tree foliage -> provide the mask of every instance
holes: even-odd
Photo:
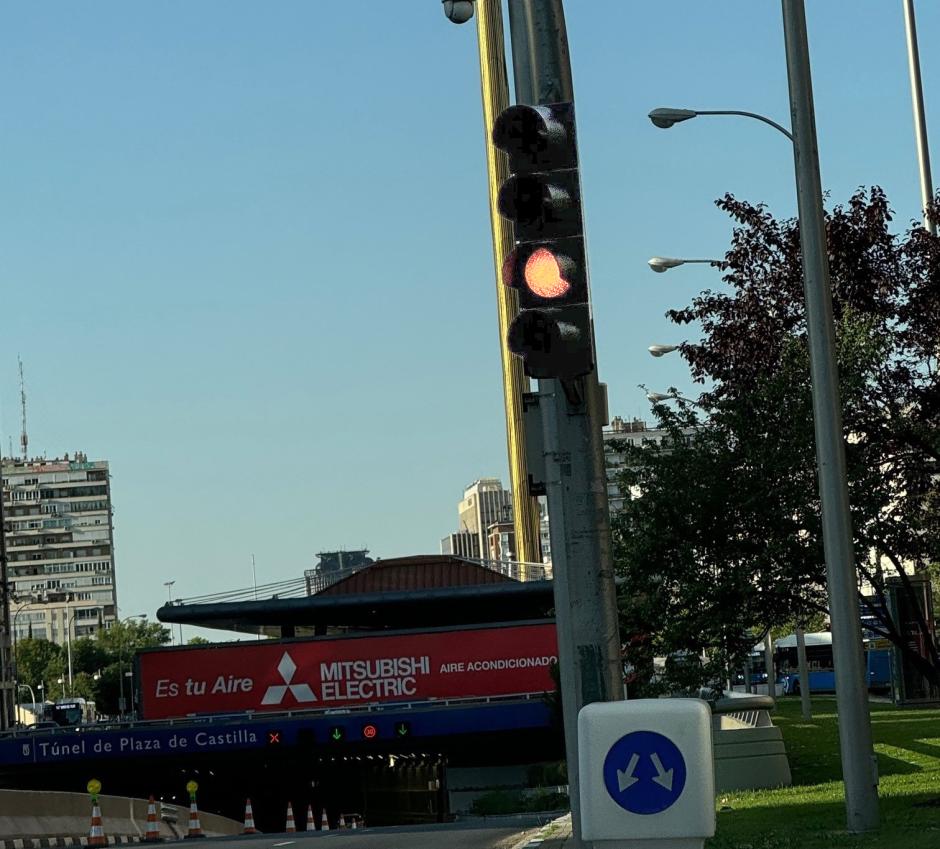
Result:
[[[44,639],[26,638],[17,641],[15,653],[17,679],[20,684],[32,686],[37,699],[43,692],[45,699],[54,700],[70,697],[81,697],[95,701],[98,713],[115,715],[121,712],[120,699],[123,690],[126,711],[132,709],[133,679],[126,674],[132,670],[135,653],[142,649],[159,647],[170,642],[170,630],[157,623],[126,620],[113,623],[110,628],[98,630],[93,638],[84,637],[73,640],[68,649]],[[69,649],[71,654],[72,682],[68,685],[68,661]]]
[[[705,385],[697,411],[687,405],[654,411],[671,437],[669,446],[648,446],[635,452],[622,484],[642,492],[613,523],[625,621],[632,632],[651,635],[633,654],[646,666],[650,654],[705,656],[708,669],[685,663],[689,676],[724,681],[721,671],[738,660],[752,634],[826,610],[820,506],[817,487],[811,392],[798,223],[774,219],[765,208],[726,196],[717,204],[736,221],[731,247],[721,265],[728,291],[701,293],[688,307],[667,313],[677,324],[701,327],[702,339],[679,347],[696,381]],[[891,232],[891,212],[882,190],[858,192],[827,215],[832,290],[860,600],[876,632],[894,642],[927,679],[940,683],[937,643],[923,616],[917,625],[925,652],[915,652],[886,605],[887,588],[893,574],[903,593],[914,594],[911,576],[928,573],[940,560],[940,383],[937,358],[940,351],[940,240],[915,223],[901,237]]]

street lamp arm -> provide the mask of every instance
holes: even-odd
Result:
[[[769,118],[758,113],[738,110],[695,110],[697,115],[732,115],[752,118],[763,122],[776,129],[788,138],[793,144],[794,138],[791,132],[783,126]]]
[[[791,131],[771,119],[758,113],[740,110],[695,110],[660,107],[651,111],[648,116],[654,125],[663,129],[667,129],[679,123],[701,115],[725,115],[749,117],[763,122],[776,129],[784,135],[793,143],[794,137]]]

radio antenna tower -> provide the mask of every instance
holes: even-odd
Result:
[[[23,461],[28,460],[28,440],[26,418],[26,395],[22,358],[18,357],[20,384],[22,427],[20,439],[20,443]]]

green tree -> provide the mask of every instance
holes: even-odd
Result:
[[[47,670],[55,659],[59,658],[62,653],[62,648],[56,644],[45,639],[26,638],[17,640],[15,652],[15,660],[18,683],[31,685],[36,690],[40,684],[48,681]]]
[[[99,640],[88,637],[83,637],[72,641],[71,647],[73,674],[79,672],[93,675],[112,662],[111,654],[101,645]]]
[[[132,671],[135,653],[140,650],[159,647],[171,641],[171,631],[158,623],[134,620],[113,623],[107,630],[99,630],[96,634],[97,649],[107,658],[107,663],[100,667],[100,678],[96,681],[95,696],[97,712],[108,715],[122,714],[121,699],[123,693],[125,712],[133,709],[132,701],[133,678],[127,674]]]
[[[210,641],[206,638],[198,635],[195,635],[187,641],[187,645],[209,645]]]
[[[717,203],[737,222],[722,268],[729,291],[701,293],[689,307],[668,313],[675,322],[701,327],[702,339],[679,347],[695,378],[709,388],[698,398],[702,411],[656,409],[662,425],[672,433],[672,445],[658,452],[649,447],[635,455],[622,483],[642,492],[614,522],[622,607],[639,669],[656,653],[681,657],[689,682],[714,676],[741,651],[744,634],[825,612],[825,587],[798,223],[773,219],[764,208],[726,197]],[[892,572],[904,592],[914,596],[912,577],[940,563],[940,384],[940,241],[915,223],[900,237],[890,231],[891,214],[884,194],[877,188],[857,194],[827,216],[834,314],[836,322],[848,472],[861,606],[872,618],[873,630],[892,641],[927,679],[940,684],[940,662],[936,640],[924,616],[915,625],[925,652],[913,652],[903,627],[891,617],[885,599]]]
[[[171,633],[169,629],[156,622],[133,620],[112,623],[110,628],[97,631],[96,638],[100,646],[114,658],[122,655],[127,655],[142,649],[159,647],[171,642]]]

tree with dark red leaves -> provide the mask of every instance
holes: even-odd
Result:
[[[701,340],[679,346],[695,380],[704,386],[698,407],[655,408],[661,425],[672,433],[671,445],[635,449],[622,484],[640,493],[613,522],[625,632],[649,634],[646,654],[701,659],[679,663],[672,684],[724,679],[722,672],[740,661],[755,633],[826,610],[826,598],[798,222],[773,218],[765,208],[727,196],[716,203],[736,221],[731,247],[721,265],[725,290],[703,292],[686,308],[667,313],[674,322],[701,329]],[[940,658],[930,612],[917,603],[919,580],[937,575],[940,545],[940,241],[914,222],[901,237],[891,231],[892,214],[882,190],[861,191],[827,215],[829,256],[860,605],[868,629],[892,642],[927,680],[940,687]],[[907,622],[897,622],[887,598],[890,586],[910,602]],[[932,213],[940,217],[940,195]],[[649,657],[633,658],[648,668]]]

